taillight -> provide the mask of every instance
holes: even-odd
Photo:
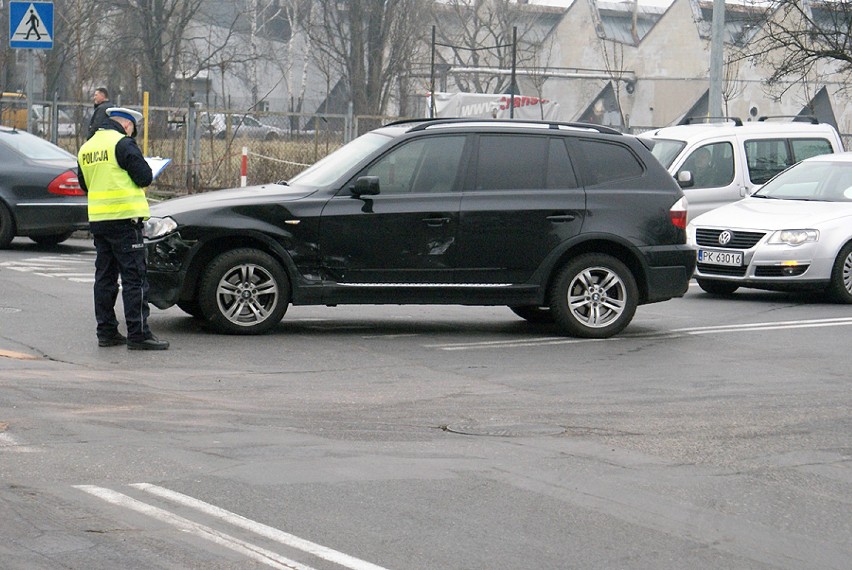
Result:
[[[52,194],[70,196],[83,196],[85,194],[79,184],[78,176],[73,171],[69,170],[56,177],[48,186],[48,192]]]
[[[670,218],[673,225],[681,229],[686,229],[687,223],[687,217],[688,203],[685,197],[681,197],[670,209]]]

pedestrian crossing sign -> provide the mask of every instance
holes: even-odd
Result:
[[[9,21],[10,48],[49,49],[53,48],[54,14],[54,6],[52,2],[44,2],[14,1],[9,3],[10,8]]]

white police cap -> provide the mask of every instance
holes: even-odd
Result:
[[[116,107],[111,107],[106,110],[107,117],[121,117],[133,121],[136,125],[143,119],[143,115],[140,112],[126,108]]]

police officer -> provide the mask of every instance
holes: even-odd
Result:
[[[94,299],[98,345],[104,347],[123,345],[132,350],[166,350],[170,343],[156,338],[151,332],[147,322],[150,311],[147,299],[148,286],[146,260],[142,232],[143,220],[149,217],[149,209],[144,190],[152,181],[152,171],[131,135],[135,133],[137,122],[143,118],[140,112],[124,108],[111,107],[105,111],[108,118],[92,138],[82,145],[78,153],[79,184],[88,194],[88,209],[89,225],[96,249]],[[127,338],[119,332],[115,311],[115,305],[119,289],[118,281],[119,275],[127,330]]]

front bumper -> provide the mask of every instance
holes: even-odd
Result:
[[[149,286],[148,301],[160,309],[165,309],[174,305],[178,302],[185,285],[189,264],[192,257],[193,244],[183,240],[178,232],[158,240],[150,241],[146,240],[147,260],[147,274]]]
[[[819,242],[811,242],[796,246],[781,244],[769,244],[763,240],[749,249],[730,249],[730,251],[743,253],[742,266],[730,266],[696,263],[696,277],[704,279],[722,281],[748,287],[785,290],[822,288],[830,282],[835,257],[824,254],[824,245]],[[719,249],[721,248],[698,246],[702,249]]]

